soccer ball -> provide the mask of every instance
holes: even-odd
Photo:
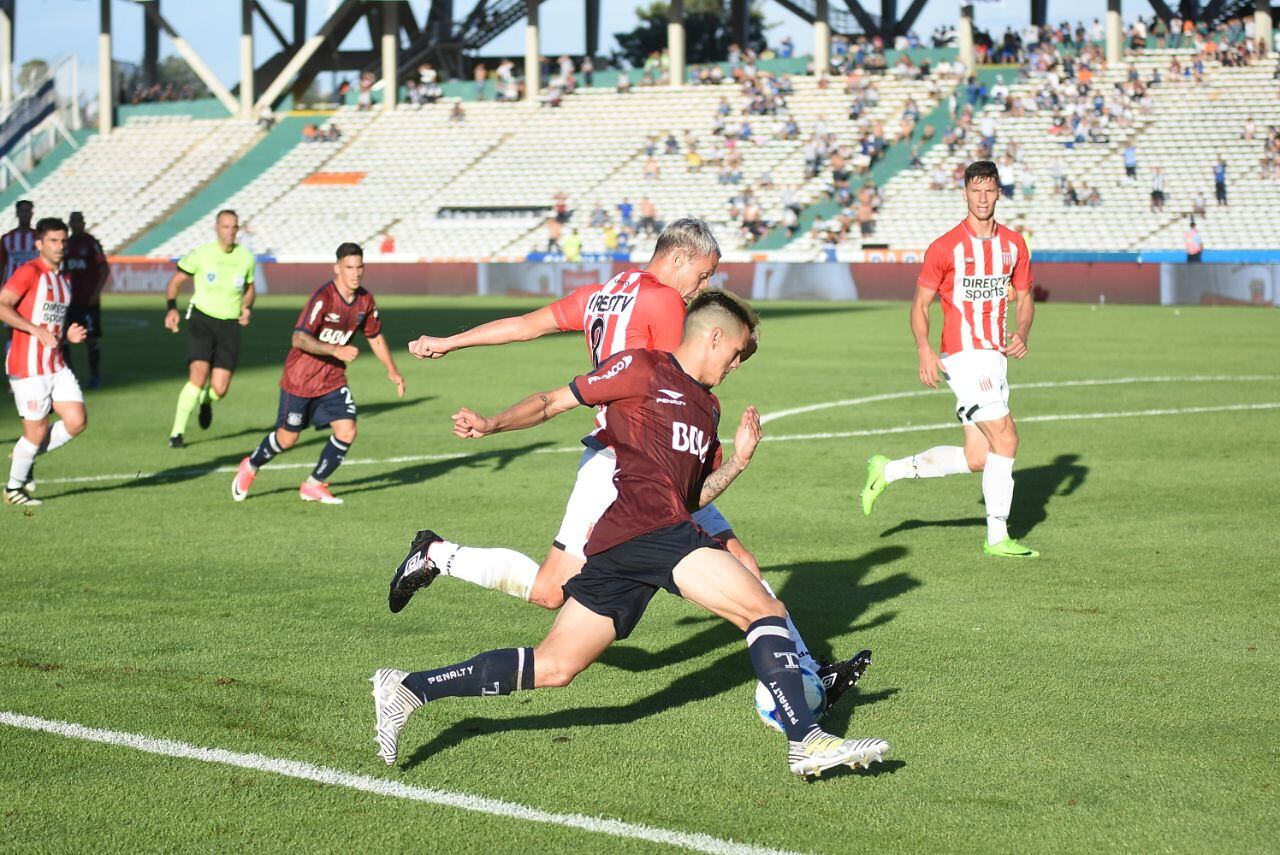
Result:
[[[820,678],[813,670],[801,665],[800,670],[804,684],[806,701],[815,718],[820,717],[826,707],[826,690]],[[755,693],[755,703],[757,714],[765,725],[779,732],[784,731],[778,719],[775,700],[771,692],[763,683],[757,682]]]

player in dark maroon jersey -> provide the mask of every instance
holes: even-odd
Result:
[[[841,739],[821,731],[806,702],[797,649],[786,627],[786,608],[726,549],[693,523],[690,510],[714,500],[747,466],[761,437],[759,415],[752,406],[745,411],[735,434],[733,455],[723,461],[717,436],[721,405],[710,390],[738,366],[758,321],[747,303],[725,291],[709,291],[696,296],[688,309],[679,346],[671,353],[637,350],[622,351],[561,389],[533,395],[491,419],[464,408],[454,415],[454,433],[464,439],[531,427],[578,406],[609,405],[608,437],[617,454],[617,497],[597,523],[586,546],[587,560],[581,572],[565,584],[566,600],[546,638],[536,647],[494,650],[445,668],[414,673],[382,668],[373,675],[378,753],[389,765],[396,762],[399,734],[410,714],[424,703],[446,697],[501,695],[534,688],[566,686],[615,641],[629,636],[657,589],[665,589],[731,622],[744,632],[755,673],[775,699],[789,742],[789,767],[794,774],[813,776],[837,765],[866,766],[881,759],[890,747],[880,739]],[[427,561],[425,546],[392,585],[424,571]]]
[[[85,327],[90,373],[88,389],[98,389],[101,385],[100,362],[100,342],[102,335],[101,306],[101,292],[110,273],[109,264],[101,246],[94,236],[86,231],[84,214],[78,211],[71,213],[69,218],[70,234],[67,240],[62,270],[70,278],[72,286],[71,304],[68,313],[68,322],[78,323]],[[64,346],[64,357],[70,366],[70,346]]]
[[[363,251],[358,244],[347,242],[337,248],[333,279],[314,292],[298,318],[282,377],[278,419],[275,429],[264,437],[253,454],[242,460],[232,484],[232,495],[236,502],[244,501],[260,467],[295,444],[302,430],[311,425],[318,429],[331,428],[332,435],[324,447],[314,470],[298,491],[302,500],[341,505],[342,500],[332,495],[326,481],[340,465],[356,436],[356,405],[347,384],[345,366],[356,358],[359,350],[349,341],[357,330],[363,333],[376,357],[386,367],[388,377],[402,398],[406,387],[381,333],[381,323],[373,296],[362,287],[364,272]]]

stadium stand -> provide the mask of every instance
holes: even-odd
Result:
[[[1034,105],[1044,81],[1036,76],[1010,86],[1009,99],[1026,105],[1019,116],[993,101],[978,111],[963,146],[938,145],[923,157],[920,168],[901,171],[885,186],[877,231],[868,242],[903,249],[921,249],[955,222],[961,210],[953,181],[957,168],[975,158],[983,120],[991,119],[996,133],[993,154],[1015,194],[1001,202],[1001,219],[1030,229],[1033,248],[1094,251],[1129,251],[1179,248],[1197,196],[1206,198],[1208,216],[1196,218],[1206,246],[1225,249],[1275,245],[1280,239],[1280,217],[1258,217],[1259,211],[1276,211],[1280,205],[1280,183],[1261,175],[1260,165],[1267,128],[1280,125],[1280,109],[1271,61],[1264,59],[1245,66],[1225,65],[1215,59],[1205,60],[1202,81],[1187,71],[1192,62],[1189,50],[1156,49],[1128,58],[1125,65],[1096,73],[1086,99],[1090,118],[1094,94],[1103,96],[1105,111],[1116,110],[1094,141],[1071,142],[1071,133],[1051,134],[1055,111]],[[1227,162],[1230,210],[1216,208],[1212,168],[1220,155]],[[1166,202],[1163,212],[1149,211],[1154,168],[1164,170]],[[1132,72],[1145,85],[1146,99],[1119,99],[1116,86],[1124,86]],[[1130,139],[1137,148],[1138,166],[1134,180],[1126,179],[1123,152]],[[1065,203],[1063,191],[1068,181],[1082,202],[1094,188],[1101,197],[1096,205]],[[794,251],[813,251],[816,237],[809,234],[790,245]],[[1252,116],[1258,130],[1255,140],[1241,139],[1244,122]],[[1170,72],[1175,58],[1181,67],[1177,75]]]
[[[261,133],[253,122],[234,120],[194,120],[187,116],[134,117],[108,137],[93,136],[25,196],[35,203],[37,216],[53,215],[65,218],[72,209],[86,213],[89,228],[108,251],[117,250],[171,210],[251,146]],[[11,229],[16,223],[11,209],[0,212],[0,228]]]

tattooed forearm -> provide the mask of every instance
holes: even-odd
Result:
[[[732,482],[745,469],[745,465],[740,463],[736,457],[732,457],[709,475],[704,482],[700,496],[700,505],[704,506],[714,501]]]
[[[542,414],[543,420],[548,420],[553,416],[549,411],[551,400],[550,395],[546,393],[541,393],[538,398],[542,405]]]

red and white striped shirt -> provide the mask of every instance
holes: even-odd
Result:
[[[3,269],[3,281],[8,281],[20,266],[37,257],[38,253],[35,245],[36,239],[35,230],[28,228],[17,227],[0,237],[0,265]]]
[[[71,301],[72,290],[70,281],[64,274],[48,267],[42,259],[37,258],[20,266],[2,288],[19,296],[15,310],[23,318],[33,324],[48,328],[60,343],[65,335],[67,311]],[[14,379],[54,373],[65,366],[60,346],[48,348],[33,335],[15,328],[12,332],[12,339],[6,363],[7,374]]]
[[[944,355],[976,350],[1004,351],[1009,286],[1020,292],[1026,292],[1032,284],[1028,250],[1020,234],[998,223],[993,238],[981,238],[974,233],[965,220],[935,240],[926,252],[918,286],[937,292],[941,299],[944,319],[940,350]]]
[[[629,270],[615,276],[606,283],[582,287],[550,305],[554,318],[561,331],[581,331],[585,332],[593,369],[620,352],[633,349],[673,351],[681,340],[685,309],[684,298],[673,288],[665,285],[647,271]],[[596,419],[597,429],[605,427],[605,407],[600,407]]]

